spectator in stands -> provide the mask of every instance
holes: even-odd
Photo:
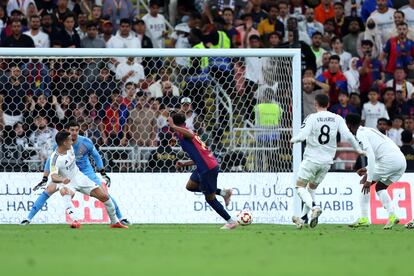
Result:
[[[311,44],[311,40],[307,33],[307,32],[302,31],[298,30],[298,22],[296,18],[292,17],[289,17],[287,21],[287,30],[292,32],[293,31],[298,31],[298,40],[303,42],[307,44],[309,47]],[[286,38],[289,42],[288,34],[287,32],[286,34]]]
[[[321,23],[324,24],[326,20],[327,20],[334,17],[335,15],[334,7],[332,1],[333,0],[321,0],[321,2],[315,9],[315,20],[316,20]]]
[[[57,96],[52,96],[52,102],[50,103],[49,104],[48,99],[45,95],[41,94],[36,98],[35,97],[36,103],[32,102],[30,109],[31,113],[31,118],[36,118],[40,114],[47,117],[48,121],[51,125],[56,125],[59,121],[64,119],[64,114],[57,100]]]
[[[387,41],[380,59],[383,60],[387,57],[387,64],[385,70],[387,74],[388,79],[390,79],[396,67],[406,67],[413,64],[414,48],[414,41],[407,38],[408,26],[406,23],[400,23],[397,28],[398,36],[392,38]]]
[[[329,69],[329,68],[330,57],[332,56],[330,52],[326,52],[322,54],[322,65],[316,72],[316,77],[318,77],[324,72]]]
[[[344,51],[348,52],[354,57],[359,57],[357,47],[357,42],[359,37],[360,31],[360,24],[358,20],[359,19],[354,18],[354,19],[349,20],[349,28],[348,26],[349,33],[343,37],[343,43]]]
[[[161,76],[161,78],[156,81],[156,82],[149,86],[148,90],[150,94],[150,97],[155,98],[160,98],[164,96],[163,88],[165,88],[166,84],[165,82],[167,82],[171,83],[169,76],[165,74],[166,75]],[[180,95],[179,89],[176,85],[172,84],[172,95],[176,97],[179,97]]]
[[[358,38],[356,47],[360,57],[361,56],[363,55],[362,48],[361,50],[362,45],[361,44],[363,40],[369,40],[373,43],[371,56],[374,58],[378,58],[379,57],[383,47],[383,43],[382,43],[380,34],[374,20],[373,19],[369,19],[366,24],[365,29],[365,31],[360,33]]]
[[[391,120],[393,119],[400,114],[401,109],[400,108],[398,105],[396,98],[396,93],[394,89],[392,88],[385,88],[382,95],[383,102],[386,108],[388,114]]]
[[[140,86],[142,81],[145,80],[145,76],[144,69],[142,65],[134,61],[134,57],[128,57],[126,61],[121,61],[116,68],[116,79],[120,80],[122,84],[128,83],[131,82],[135,85],[136,85]]]
[[[343,73],[347,80],[348,89],[349,93],[355,92],[359,93],[360,82],[360,78],[358,69],[357,68],[358,58],[354,57],[349,60],[349,70]]]
[[[348,92],[344,91],[340,91],[338,97],[339,103],[334,105],[330,107],[330,111],[341,116],[341,117],[345,118],[348,114],[357,112],[352,105],[349,104],[349,96]]]
[[[103,16],[104,16],[108,17],[115,28],[116,30],[121,24],[122,26],[122,21],[123,19],[127,19],[131,20],[133,18],[137,15],[137,11],[130,0],[116,0],[114,1],[104,1],[103,6]],[[123,48],[127,48],[129,47],[125,47]]]
[[[28,8],[28,7],[32,2],[34,5],[34,0],[30,0],[21,2],[18,0],[8,0],[7,2],[7,6],[8,16],[11,16],[12,11],[17,10],[21,11],[24,14],[26,14],[26,12]]]
[[[72,13],[68,8],[68,0],[57,0],[56,8],[54,10],[52,14],[53,18],[53,23],[58,29],[63,30],[65,27],[63,23],[68,14],[72,14]]]
[[[113,35],[113,30],[114,30],[112,22],[108,20],[105,21],[104,20],[101,26],[102,31],[103,32],[99,34],[99,36],[106,44],[108,48],[108,42],[112,39]]]
[[[87,34],[86,35],[81,41],[81,47],[84,48],[105,48],[106,46],[105,42],[100,38],[98,36],[98,27],[97,23],[93,21],[89,21],[86,26],[87,30]]]
[[[377,2],[375,1],[363,1],[363,3],[361,9],[361,16],[363,21],[366,22],[372,13],[376,10],[377,6]],[[387,2],[387,6],[390,7],[394,6],[393,5],[393,1],[392,0],[388,0]]]
[[[123,99],[122,103],[130,110],[135,107],[137,102],[136,99],[137,92],[136,85],[132,82],[127,82],[125,85],[123,95]]]
[[[160,104],[170,108],[178,108],[179,106],[179,97],[174,95],[172,82],[168,80],[165,80],[160,83],[161,85],[162,97],[158,98],[160,102]],[[152,92],[151,95],[153,95]]]
[[[251,14],[243,14],[241,18],[243,21],[243,25],[239,26],[236,28],[239,34],[240,38],[240,43],[238,47],[241,48],[250,48],[249,41],[249,37],[253,35],[257,35],[260,36],[259,32],[253,27],[253,18]],[[216,44],[218,43],[214,43],[212,44]]]
[[[19,121],[20,122],[16,122],[13,126],[14,135],[12,135],[12,140],[10,145],[22,146],[20,147],[25,148],[26,148],[29,146],[33,146],[30,142],[28,136],[27,138],[26,132],[23,126],[23,123]]]
[[[343,47],[343,43],[341,38],[339,37],[335,37],[331,40],[331,44],[332,52],[331,50],[332,55],[337,55],[340,57],[340,61],[341,71],[344,72],[348,70],[349,68],[349,63],[352,57],[352,55],[344,50]]]
[[[40,113],[34,118],[34,123],[36,127],[35,131],[33,131],[29,137],[30,143],[36,148],[38,148],[38,153],[32,158],[36,159],[40,159],[41,163],[41,167],[43,167],[43,163],[45,162],[52,152],[53,148],[53,144],[55,143],[55,136],[58,131],[54,128],[48,127],[48,117],[44,114]]]
[[[387,0],[377,0],[377,9],[371,13],[370,17],[375,23],[381,36],[381,41],[384,45],[386,41],[385,39],[393,29],[394,26],[393,17],[395,10],[396,9],[390,8],[389,8],[387,4]]]
[[[322,33],[318,31],[315,31],[312,36],[312,40],[311,49],[315,57],[317,69],[318,71],[322,66],[322,58],[323,54],[327,51],[322,48],[321,49],[322,39]]]
[[[102,132],[102,127],[101,120],[98,118],[97,118],[87,125],[89,126],[88,127],[84,134],[87,138],[91,139],[93,144],[96,145],[100,146],[103,145]]]
[[[51,77],[50,77],[48,64],[38,59],[32,59],[23,65],[22,69],[22,74],[25,78],[26,83],[33,89],[31,93],[35,96],[42,94],[46,95],[47,97],[51,95]]]
[[[282,0],[278,2],[279,15],[278,13],[277,19],[281,22],[282,22],[285,27],[285,30],[287,30],[287,22],[290,17],[289,14],[289,8],[288,10],[289,5],[287,1],[283,0]]]
[[[400,147],[402,146],[402,132],[405,130],[402,128],[403,122],[403,118],[399,116],[396,116],[392,121],[392,128],[388,131],[388,135],[387,136],[392,140]]]
[[[87,26],[88,22],[87,15],[83,13],[81,13],[77,15],[77,26],[75,30],[76,30],[81,40],[87,36]],[[83,2],[82,0],[81,4]]]
[[[388,87],[392,87],[394,91],[401,90],[403,94],[402,96],[403,96],[405,100],[411,99],[411,97],[414,92],[414,87],[412,83],[406,80],[407,75],[404,68],[402,67],[396,67],[394,70],[393,74],[394,78],[386,82],[386,86]]]
[[[404,124],[404,129],[406,130],[410,130],[408,131],[414,132],[414,118],[412,117],[407,117],[406,119],[405,117]]]
[[[402,145],[400,149],[402,153],[403,153],[405,157],[407,162],[407,166],[406,171],[409,172],[413,172],[414,170],[414,151],[413,144],[412,139],[413,141],[413,135],[412,131],[406,130],[405,130],[401,133],[401,137]]]
[[[24,99],[29,89],[29,85],[25,82],[20,69],[17,65],[11,63],[10,68],[10,72],[8,75],[4,75],[0,77],[0,101],[2,105],[1,109],[3,114],[4,124],[10,126],[14,125],[18,121],[23,121],[23,114],[25,107]]]
[[[230,39],[231,40],[232,48],[236,48],[235,47],[237,44],[238,34],[239,36],[238,32],[234,26],[234,13],[233,9],[226,7],[228,8],[224,8],[222,12],[224,21],[225,21],[224,29],[227,35]]]
[[[310,38],[313,38],[313,35],[317,32],[318,32],[322,35],[324,31],[324,27],[323,24],[315,20],[315,16],[314,18],[315,13],[314,9],[310,7],[306,9],[305,16],[305,20],[299,22],[298,26],[300,31],[306,32]]]
[[[107,48],[141,48],[141,42],[131,31],[131,22],[128,18],[123,18],[120,22],[120,27],[116,35],[111,38],[107,43]],[[112,63],[113,62],[116,67],[121,61],[126,61],[126,57],[121,57],[119,58],[113,59]],[[135,61],[139,61],[136,58]]]
[[[329,59],[329,65],[328,70],[324,71],[317,79],[318,81],[326,83],[330,86],[329,94],[330,100],[331,105],[338,103],[338,99],[339,91],[344,91],[348,92],[347,89],[347,83],[346,78],[343,74],[340,69],[340,58],[336,55],[332,55]]]
[[[251,0],[253,1],[249,1],[246,13],[250,13],[252,17],[254,27],[258,25],[262,20],[266,19],[268,15],[266,11],[262,8],[262,0]]]
[[[123,139],[125,134],[124,129],[128,116],[128,111],[126,106],[122,104],[122,98],[119,94],[113,93],[111,100],[111,104],[106,108],[105,112],[105,116],[103,119],[104,130],[102,134],[103,140],[105,145],[112,146],[116,146],[125,145],[125,139]]]
[[[321,83],[315,79],[311,77],[305,77],[302,81],[303,87],[302,85],[303,91],[302,95],[303,107],[303,118],[306,118],[309,114],[317,112],[316,111],[314,104],[314,99],[316,95],[320,94],[324,94],[328,92],[329,88],[329,87],[326,83]],[[316,87],[317,83],[326,89],[321,89]]]
[[[362,54],[360,59],[357,63],[357,67],[359,71],[360,81],[360,87],[361,101],[366,102],[368,98],[367,96],[369,91],[373,85],[376,87],[381,87],[384,85],[385,77],[382,64],[379,59],[375,58],[373,55],[373,49],[374,43],[370,40],[364,40],[361,42],[362,50]]]
[[[21,21],[13,21],[11,24],[12,35],[4,39],[1,44],[2,47],[21,47],[25,48],[30,47],[35,47],[35,45],[32,38],[27,35],[22,33],[22,25]]]
[[[405,15],[403,11],[399,10],[396,10],[394,13],[394,27],[392,31],[385,37],[385,41],[386,41],[397,34],[398,32],[398,26],[401,22],[402,23],[406,22],[408,26],[408,29],[407,38],[414,40],[414,33],[409,24],[406,21]]]
[[[180,102],[181,104],[179,112],[182,112],[186,117],[186,121],[185,121],[187,128],[191,129],[193,131],[195,130],[194,123],[197,116],[197,113],[194,112],[192,106],[192,102],[190,98],[188,97],[183,97]]]
[[[52,45],[53,47],[53,43],[56,38],[56,34],[57,35],[59,31],[55,25],[53,23],[53,19],[51,14],[43,14],[41,18],[41,24],[42,28],[41,29],[44,33],[48,35],[51,47]]]
[[[404,15],[406,21],[411,31],[412,30],[414,29],[414,0],[409,0],[409,4],[399,9]]]
[[[141,43],[142,48],[154,48],[152,43],[151,38],[146,35],[146,25],[144,20],[135,20],[133,23],[133,30],[135,33],[135,34],[139,39]]]
[[[334,20],[335,24],[335,32],[336,36],[342,37],[343,36],[342,31],[345,21],[345,15],[344,4],[341,2],[336,2],[333,4],[334,10],[334,16],[331,18]]]
[[[331,19],[329,19],[325,21],[324,25],[324,29],[322,41],[322,47],[326,50],[331,50],[331,42],[334,37],[336,37],[335,32],[335,22]]]
[[[390,120],[386,118],[382,117],[378,119],[377,122],[376,128],[383,134],[387,136],[388,136],[388,131],[391,127]]]
[[[355,109],[358,114],[361,114],[361,99],[359,94],[357,93],[351,93],[350,96],[350,100],[349,102],[351,106]]]
[[[289,12],[290,16],[297,18],[300,22],[301,21],[305,19],[306,7],[303,0],[291,0],[289,4]]]
[[[125,132],[125,136],[128,141],[130,146],[143,147],[151,147],[156,146],[157,128],[157,124],[155,111],[151,107],[147,101],[146,96],[142,95],[138,99],[136,106],[130,113],[128,118]]]
[[[151,0],[149,5],[150,9],[149,13],[148,13],[141,18],[144,20],[147,27],[146,35],[151,38],[152,44],[154,48],[164,48],[164,38],[167,37],[168,33],[166,29],[165,19],[163,15],[159,14],[159,5],[157,0]]]
[[[277,32],[276,32],[269,34],[267,43],[265,44],[270,48],[278,48],[280,45],[283,39],[283,36]]]
[[[280,33],[284,38],[285,34],[285,27],[283,23],[279,20],[278,19],[278,7],[275,5],[270,5],[269,10],[268,17],[260,22],[258,25],[257,30],[264,43],[268,40],[268,36],[273,33],[276,32]]]
[[[93,92],[90,92],[88,97],[88,101],[85,107],[85,113],[87,118],[87,122],[90,123],[99,123],[101,118],[103,118],[104,114],[103,113],[102,105],[99,101],[98,95],[95,91],[91,91]]]
[[[80,36],[74,28],[75,24],[75,19],[74,14],[70,13],[67,13],[62,20],[63,26],[62,30],[57,34],[56,39],[56,40],[51,42],[54,47],[59,46],[63,48],[80,48],[81,46]],[[67,1],[65,0],[58,0],[61,1]],[[58,41],[58,43],[55,42]]]
[[[89,18],[93,21],[99,24],[99,23],[102,19],[103,13],[102,6],[98,5],[94,5],[93,4],[91,13],[88,18]],[[84,12],[88,13],[87,11]]]
[[[7,14],[5,8],[2,6],[0,6],[0,33],[2,33],[3,29],[5,26],[7,22]]]
[[[40,29],[41,25],[41,20],[40,16],[36,15],[35,15],[30,18],[30,30],[29,30],[23,33],[25,34],[32,38],[34,42],[36,48],[49,48],[50,46],[50,42],[49,35],[45,33]]]
[[[175,165],[179,159],[177,152],[172,149],[171,145],[175,143],[173,135],[169,132],[160,132],[159,137],[160,143],[159,147],[155,150],[151,152],[150,157],[148,163],[148,168],[150,172],[176,172]]]
[[[23,13],[19,10],[14,10],[11,12],[11,16],[8,19],[6,24],[2,31],[1,36],[1,40],[3,41],[7,38],[5,37],[9,37],[13,35],[12,27],[12,23],[15,21],[20,21],[22,24],[22,32],[24,32],[28,30],[25,24],[27,22],[25,22]]]
[[[403,104],[401,113],[403,116],[405,118],[414,116],[414,94],[412,94],[410,99]]]
[[[363,106],[361,119],[364,124],[364,126],[374,128],[376,127],[378,119],[381,118],[386,118],[388,121],[389,117],[387,111],[384,104],[378,101],[379,95],[378,96],[378,91],[374,89],[371,89],[368,94],[369,102],[365,103]]]
[[[85,83],[84,88],[86,90],[91,90],[96,91],[99,99],[100,103],[104,105],[109,103],[109,99],[112,94],[113,91],[117,89],[118,83],[115,79],[115,78],[111,73],[111,72],[108,68],[104,67],[100,70],[98,77],[97,75],[97,79],[90,83]]]

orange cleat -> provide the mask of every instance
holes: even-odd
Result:
[[[117,223],[113,224],[110,225],[110,228],[129,228],[128,226],[124,225],[118,221]]]
[[[76,229],[81,228],[81,224],[77,221],[73,221],[71,225],[69,226],[72,228]]]

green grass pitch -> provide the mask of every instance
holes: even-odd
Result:
[[[16,225],[0,225],[0,267],[1,275],[85,275],[89,276],[96,275],[192,275],[196,276],[205,275],[350,275],[413,275],[414,245],[414,231],[406,230],[400,225],[390,231],[384,231],[379,224],[368,228],[354,230],[342,225],[320,225],[314,229],[296,230],[294,226],[266,225],[254,224],[231,231],[219,230],[220,225],[134,225],[127,229],[109,229],[107,225],[82,225],[82,229],[71,229],[66,225],[30,225],[25,227]]]

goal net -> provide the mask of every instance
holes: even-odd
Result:
[[[244,54],[234,50],[218,57],[211,56],[211,50],[204,51],[204,56],[182,56],[183,52],[171,49],[166,54],[155,56],[159,51],[144,52],[135,51],[115,56],[94,53],[88,57],[82,50],[71,56],[56,55],[51,57],[36,49],[26,56],[3,56],[0,69],[1,117],[1,171],[42,171],[44,163],[52,149],[55,132],[65,127],[73,119],[80,124],[81,134],[91,139],[102,155],[108,172],[175,172],[174,161],[186,158],[168,129],[167,118],[172,112],[183,112],[187,118],[186,125],[200,137],[219,159],[222,172],[292,172],[292,149],[288,142],[292,134],[293,120],[292,114],[294,81],[293,53],[279,50],[267,51],[267,55],[247,56],[264,50],[244,50]],[[269,56],[273,52],[277,52],[276,56]]]

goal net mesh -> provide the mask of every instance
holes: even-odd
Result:
[[[186,123],[212,151],[219,160],[222,172],[288,172],[292,170],[292,151],[289,141],[292,134],[292,57],[248,57],[244,58],[226,57],[221,58],[193,57],[148,57],[100,58],[58,57],[54,58],[26,57],[2,57],[0,65],[0,134],[0,172],[38,172],[43,170],[44,162],[53,150],[54,135],[71,121],[76,120],[80,126],[80,134],[91,139],[103,158],[106,170],[110,172],[175,172],[175,161],[188,159],[181,149],[168,128],[167,119],[174,111],[186,114]]]

